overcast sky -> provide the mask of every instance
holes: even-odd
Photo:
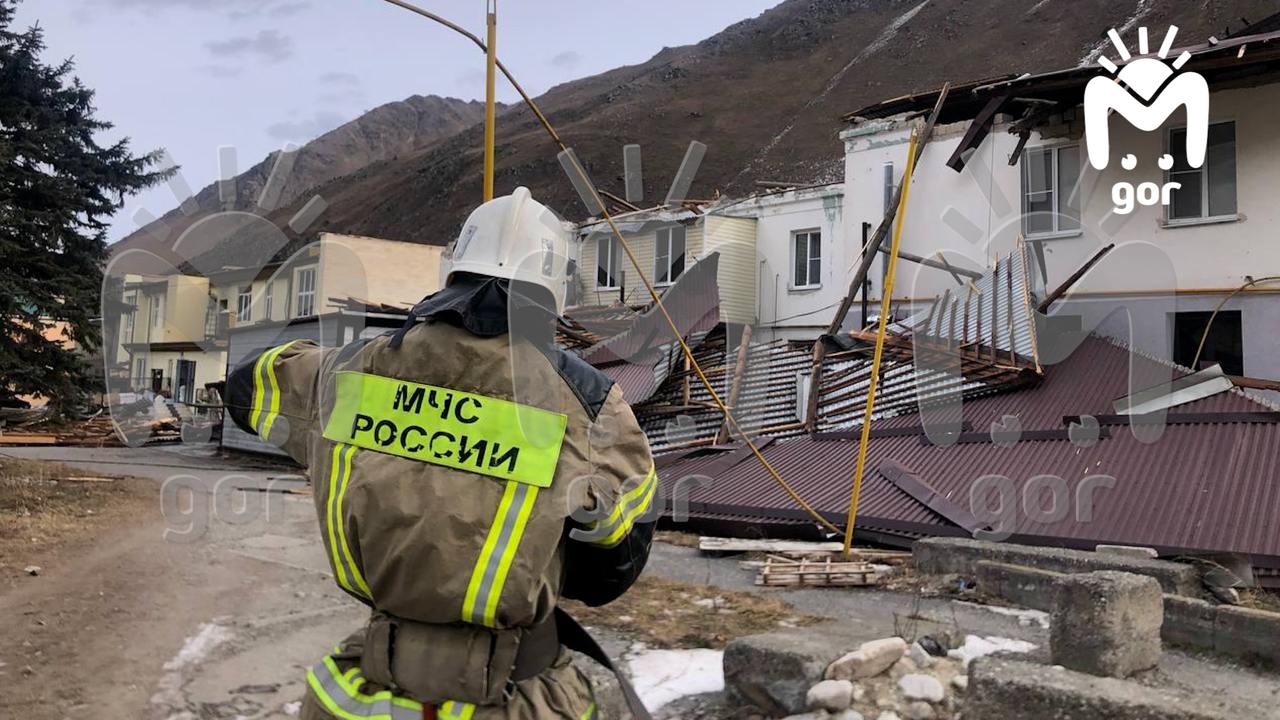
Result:
[[[46,63],[73,56],[78,77],[97,92],[98,117],[118,126],[108,140],[129,136],[137,153],[163,147],[171,153],[194,191],[217,179],[217,148],[227,145],[237,148],[241,171],[289,141],[300,144],[381,104],[421,93],[481,100],[484,94],[483,55],[463,37],[379,0],[25,0],[16,15],[20,28],[39,22],[46,32]],[[691,44],[777,4],[781,0],[649,0],[641,4],[590,0],[503,0],[500,5],[499,56],[535,97],[555,84],[648,59],[663,47]],[[172,192],[163,186],[127,200],[108,236],[113,242],[134,229],[133,214],[141,207],[158,216],[175,206]],[[421,0],[421,5],[483,35],[484,0]],[[516,102],[515,92],[500,79],[499,100]]]

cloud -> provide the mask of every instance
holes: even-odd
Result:
[[[278,62],[289,58],[294,54],[293,40],[275,30],[263,30],[252,36],[240,36],[221,41],[214,41],[205,43],[205,47],[213,56],[231,58],[249,56],[257,56],[272,61]]]
[[[573,50],[569,50],[554,55],[549,61],[552,65],[563,68],[573,68],[580,64],[584,57],[579,53]]]
[[[327,72],[320,75],[318,79],[323,83],[334,85],[356,86],[361,84],[361,78],[353,73],[345,72]]]
[[[273,17],[288,17],[304,11],[312,6],[312,0],[98,0],[98,4],[123,8],[134,8],[151,11],[179,8],[183,9],[215,11],[222,12],[233,19],[239,20],[249,18],[264,13]]]
[[[486,71],[478,69],[471,69],[458,74],[455,78],[455,83],[460,87],[464,87],[475,90],[477,87],[482,93],[484,88],[486,80]]]
[[[211,64],[201,66],[197,69],[201,72],[211,77],[218,79],[227,79],[239,77],[242,73],[243,69],[224,65]]]
[[[268,126],[267,131],[268,135],[275,140],[303,142],[313,139],[341,125],[347,121],[346,117],[335,112],[324,110],[319,110],[309,117],[279,122]]]

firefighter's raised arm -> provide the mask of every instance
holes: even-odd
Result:
[[[226,399],[227,412],[238,427],[282,449],[301,464],[308,465],[309,435],[317,423],[317,380],[323,360],[329,352],[310,340],[299,340],[272,347],[250,356],[228,375]]]
[[[573,524],[566,547],[566,574],[563,594],[592,606],[607,604],[625,593],[641,573],[647,561],[654,532],[658,498],[658,482],[648,443],[620,389],[615,385],[609,392],[595,422],[590,451],[594,470],[591,493],[595,502],[592,520]]]

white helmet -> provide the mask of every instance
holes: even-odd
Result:
[[[455,245],[446,284],[458,273],[468,273],[515,280],[536,285],[548,290],[554,298],[557,314],[563,314],[567,290],[571,228],[550,209],[533,199],[528,188],[519,187],[510,195],[493,199],[474,210],[465,223]]]

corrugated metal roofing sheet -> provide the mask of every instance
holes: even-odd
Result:
[[[1006,476],[1012,511],[1006,528],[1017,540],[1088,547],[1100,542],[1155,546],[1166,551],[1222,551],[1252,554],[1261,565],[1280,566],[1280,536],[1274,521],[1280,514],[1280,481],[1275,466],[1280,454],[1280,424],[1231,422],[1226,415],[1218,422],[1167,425],[1156,437],[1137,437],[1129,427],[1113,427],[1111,436],[1086,446],[1065,439],[1012,443],[967,443],[947,447],[929,444],[917,436],[873,438],[870,444],[868,467],[874,470],[886,458],[899,462],[944,497],[983,518],[982,508],[996,496],[982,494],[979,480],[987,475]],[[1014,419],[1023,429],[1062,429],[1064,415],[1110,415],[1112,400],[1129,393],[1130,372],[1141,377],[1168,375],[1171,367],[1091,335],[1068,360],[1050,368],[1043,383],[1032,389],[972,399],[965,402],[962,414],[979,432]],[[764,449],[764,454],[805,499],[834,520],[842,521],[848,505],[856,451],[855,442],[819,440],[807,436],[781,440]],[[796,512],[788,497],[753,459],[746,459],[689,494],[692,509],[714,514],[717,508],[740,515],[754,515],[764,525],[773,517],[795,520]],[[957,528],[888,482],[876,471],[864,479],[858,524],[900,532],[955,535]],[[1271,409],[1234,390],[1176,408],[1169,414],[1255,412]],[[664,485],[708,467],[713,456],[676,462],[663,468]],[[1048,513],[1049,489],[1058,486],[1058,513]],[[1094,475],[1113,480],[1088,481]]]

